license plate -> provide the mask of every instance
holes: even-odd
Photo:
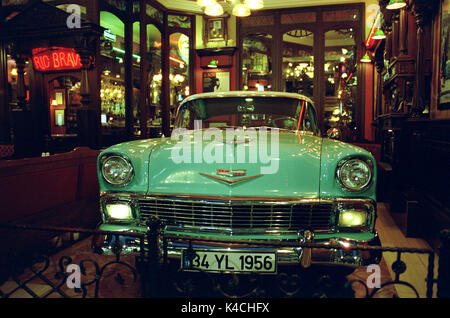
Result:
[[[211,272],[239,272],[244,273],[248,272],[267,273],[277,273],[276,253],[263,253],[247,252],[213,251],[195,250],[196,255],[192,261],[187,257],[187,248],[182,251],[181,269],[186,270],[199,270]]]

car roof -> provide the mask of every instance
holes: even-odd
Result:
[[[305,100],[310,103],[313,104],[311,99],[303,95],[295,93],[280,92],[272,91],[229,91],[227,92],[212,92],[195,94],[190,96],[183,100],[180,106],[187,102],[198,99],[211,98],[219,98],[240,97],[280,97],[284,97]]]

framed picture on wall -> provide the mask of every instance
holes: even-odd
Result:
[[[440,60],[440,78],[439,96],[438,109],[450,109],[450,0],[443,0],[441,6],[441,37]]]
[[[226,18],[222,17],[218,17],[220,18],[205,18],[205,38],[206,42],[213,41],[227,41],[227,23]]]
[[[203,75],[203,92],[226,92],[230,91],[230,72],[204,72]]]

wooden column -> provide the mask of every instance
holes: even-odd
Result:
[[[385,15],[385,19],[384,32],[386,33],[385,46],[385,59],[387,59],[390,63],[393,56],[392,47],[393,36],[392,27],[392,15],[388,14]]]
[[[80,56],[80,60],[82,65],[80,89],[81,101],[82,106],[78,109],[77,114],[78,136],[78,142],[79,146],[86,146],[96,150],[100,147],[99,142],[100,129],[99,126],[99,113],[97,107],[91,103],[91,95],[89,77],[89,68],[91,67],[92,53],[87,47],[87,39],[84,39],[84,48],[77,48],[77,52]]]
[[[280,56],[279,52],[276,48],[282,47],[282,37],[272,37],[272,44],[270,48],[271,52],[272,66],[272,84],[273,90],[278,91],[282,91],[284,87],[282,73],[282,50]],[[280,25],[281,18],[279,13],[274,13],[274,21],[275,25]]]
[[[21,109],[27,109],[26,100],[25,75],[26,59],[27,58],[20,54],[15,57],[15,58],[18,76],[17,74],[17,93],[18,107]]]
[[[162,39],[162,57],[161,61],[162,65],[162,81],[161,96],[162,94],[161,105],[162,127],[162,132],[166,137],[170,137],[170,77],[169,79],[170,71],[170,64],[169,60],[170,48],[170,42],[169,40],[170,36],[168,33],[168,15],[165,11],[164,16]]]
[[[140,69],[140,91],[139,106],[141,115],[140,116],[140,122],[141,138],[144,139],[148,138],[147,129],[147,121],[149,116],[148,101],[147,99],[148,95],[148,63],[147,40],[146,5],[144,1],[140,1],[140,54],[141,58]]]
[[[325,37],[323,25],[322,20],[322,13],[323,11],[320,7],[317,11],[316,33],[315,31],[314,36],[314,46],[313,50],[314,56],[314,102],[316,106],[318,112],[317,116],[320,130],[322,134],[325,134],[324,127],[325,93],[324,95],[325,87],[325,82],[320,80],[324,78],[324,72],[323,61],[325,61]]]
[[[81,74],[80,90],[81,100],[82,107],[88,109],[90,105],[90,93],[89,86],[88,69],[90,65],[90,52],[86,50],[79,50],[78,52],[80,56],[80,60],[82,65]]]
[[[380,115],[384,113],[382,108],[383,104],[382,97],[383,99],[383,77],[384,63],[383,59],[379,57],[379,52],[376,56],[375,62],[376,72],[378,73],[377,80],[378,78],[377,83],[373,83],[378,87],[375,91],[379,96],[377,96],[375,108],[376,112],[376,119]]]
[[[101,110],[101,100],[100,96],[102,67],[101,69],[100,41],[96,38],[92,44],[91,53],[94,58],[95,63],[95,67],[91,67],[88,69],[89,99],[90,97],[89,105],[91,112],[92,116],[95,116],[97,123],[95,129],[96,134],[95,139],[95,149],[99,149],[102,145],[101,122],[100,118]],[[87,7],[87,19],[100,26],[100,16],[99,1],[86,1]]]
[[[424,81],[423,72],[424,71],[423,64],[424,60],[423,49],[423,29],[425,22],[425,17],[422,11],[416,11],[414,14],[416,18],[417,32],[416,72],[415,81],[415,85],[412,111],[414,116],[419,116],[424,108],[424,86],[423,79]]]
[[[9,112],[8,89],[8,77],[6,44],[0,41],[0,143],[10,143],[11,141],[9,121]]]
[[[412,116],[417,117],[422,115],[425,108],[425,59],[424,50],[427,49],[424,45],[424,27],[431,22],[434,13],[440,1],[436,0],[415,0],[412,6],[412,11],[416,20],[417,32],[416,70],[415,85],[412,109]]]
[[[401,10],[399,16],[399,54],[402,55],[407,55],[408,53],[407,38],[408,40],[408,11],[406,10]]]
[[[124,57],[125,77],[125,132],[126,140],[132,140],[134,137],[134,129],[133,106],[134,101],[133,94],[133,65],[132,67],[133,59],[132,55],[133,53],[133,30],[132,11],[133,1],[127,1],[126,4],[125,34],[125,53]]]
[[[18,53],[13,54],[16,62],[17,72],[17,98],[18,102],[16,106],[12,108],[12,116],[14,136],[14,147],[15,145],[14,156],[17,158],[32,157],[38,155],[35,141],[34,131],[34,123],[29,105],[27,103],[26,98],[25,75],[24,77],[27,57],[18,49]]]

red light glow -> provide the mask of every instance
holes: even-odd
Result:
[[[33,65],[36,71],[50,71],[73,70],[77,70],[82,67],[79,54],[76,53],[74,49],[70,48],[53,47],[51,48],[37,48],[32,50],[33,58],[32,56]]]
[[[372,37],[379,28],[380,20],[380,13],[378,13],[374,23],[370,31],[366,41],[365,43],[365,47],[367,48],[371,48],[373,45],[375,41]]]

